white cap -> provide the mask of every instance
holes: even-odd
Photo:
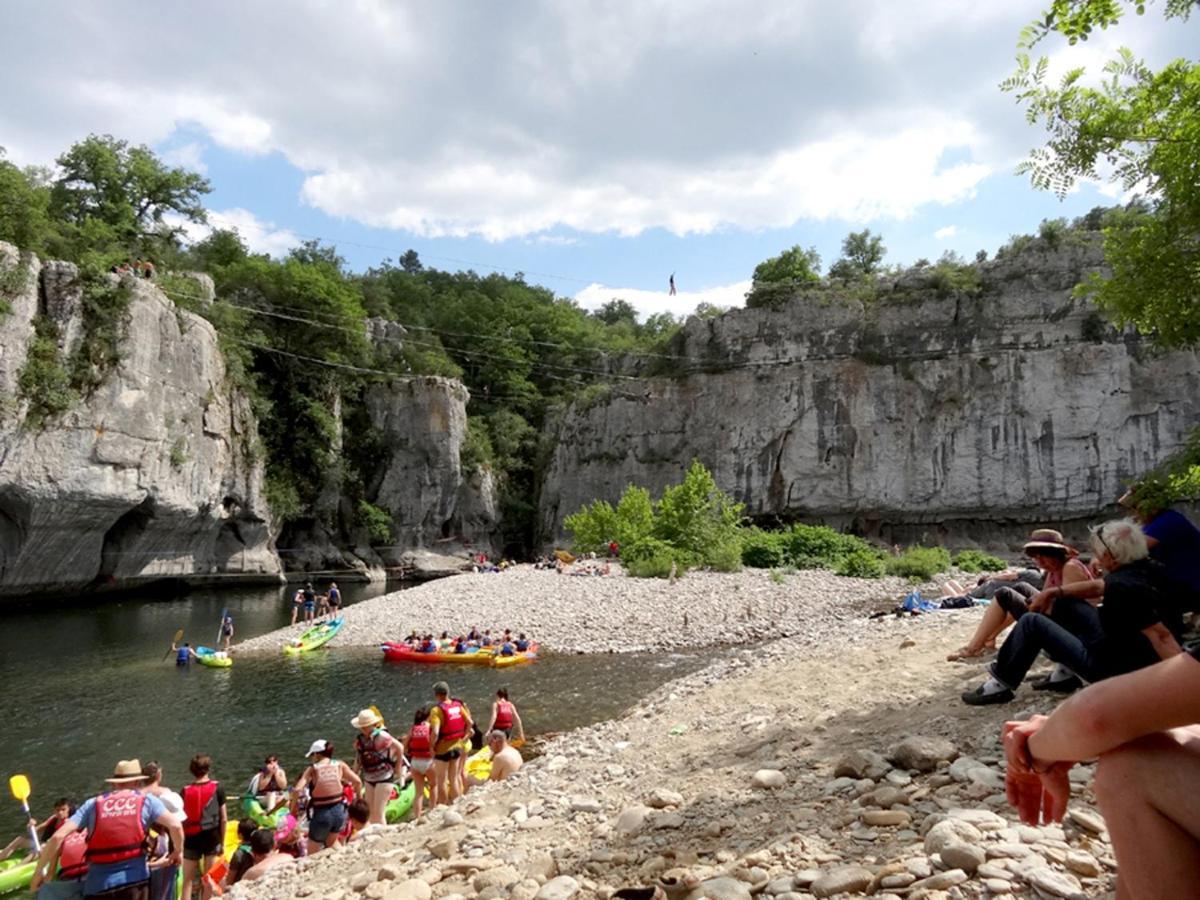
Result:
[[[324,739],[315,740],[305,755],[307,756],[311,756],[315,754],[321,754],[326,752],[328,747],[328,742]]]

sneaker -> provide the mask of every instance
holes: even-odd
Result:
[[[985,686],[982,685],[974,690],[963,693],[961,697],[964,703],[974,706],[992,705],[1006,703],[1012,701],[1015,695],[1011,690],[1006,688],[985,694]]]
[[[1056,680],[1049,677],[1033,682],[1031,686],[1034,690],[1041,691],[1048,691],[1065,694],[1069,694],[1082,687],[1082,681],[1076,676],[1072,675],[1066,678]]]

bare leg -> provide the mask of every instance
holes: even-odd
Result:
[[[425,775],[413,768],[413,783],[414,789],[413,812],[413,819],[419,819],[423,812],[423,808],[425,784]]]
[[[194,860],[184,859],[183,864],[183,880],[182,885],[181,900],[191,900],[194,882],[196,881],[198,874],[199,860]]]
[[[941,597],[946,598],[964,596],[967,592],[960,583],[954,580],[949,580],[943,587]]]
[[[431,806],[448,803],[447,782],[448,769],[452,766],[450,762],[435,759],[432,769],[433,779],[433,784],[431,792]]]
[[[967,645],[954,653],[950,654],[947,658],[952,661],[977,656],[984,652],[986,647],[993,646],[997,637],[1009,623],[1010,617],[997,601],[993,600],[987,608],[983,618]]]
[[[368,824],[386,824],[386,806],[390,798],[392,786],[389,782],[384,784],[366,785],[366,793],[369,809]]]
[[[1110,833],[1119,866],[1118,897],[1132,900],[1190,896],[1200,881],[1200,807],[1193,802],[1200,785],[1200,741],[1193,733],[1180,731],[1150,735],[1102,756],[1096,775],[1095,790]]]

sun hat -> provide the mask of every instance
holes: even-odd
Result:
[[[351,721],[352,726],[356,728],[368,727],[381,724],[383,720],[379,714],[372,709],[368,708],[360,711]]]
[[[1070,546],[1065,543],[1063,536],[1058,530],[1044,528],[1034,530],[1031,534],[1030,539],[1022,546],[1025,553],[1031,550],[1048,549],[1060,550],[1069,554],[1075,552]]]
[[[105,779],[108,783],[119,784],[144,781],[147,777],[143,774],[141,762],[135,758],[131,760],[120,760],[116,765],[113,776]]]
[[[442,694],[449,695],[449,687],[447,682],[443,681],[439,681],[433,685],[432,691],[436,694]]]
[[[329,748],[329,742],[324,739],[315,740],[304,756],[309,756],[326,753]]]

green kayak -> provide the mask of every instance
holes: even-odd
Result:
[[[341,629],[343,622],[342,616],[316,625],[306,631],[297,639],[283,648],[285,653],[296,654],[307,652],[320,647],[329,642]]]
[[[385,816],[387,824],[395,824],[406,818],[411,810],[415,795],[414,783],[410,782],[407,786],[400,791],[397,796],[388,802],[385,809]]]
[[[25,889],[31,883],[36,866],[36,862],[23,863],[20,858],[0,861],[0,894],[5,894],[11,892]]]

